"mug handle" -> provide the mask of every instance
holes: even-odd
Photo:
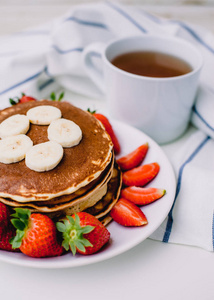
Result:
[[[83,62],[84,68],[87,74],[90,78],[101,91],[101,92],[105,94],[104,76],[103,71],[96,66],[93,62],[93,56],[99,57],[102,58],[105,48],[106,45],[103,43],[97,42],[99,43],[95,43],[91,44],[84,49],[83,54]]]

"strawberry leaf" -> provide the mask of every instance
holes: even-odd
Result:
[[[83,243],[77,240],[75,240],[74,243],[75,247],[79,249],[80,251],[85,252],[86,251],[84,246]]]
[[[76,253],[76,248],[73,242],[71,241],[70,242],[69,244],[70,248],[71,252],[72,250],[73,255],[77,254]]]
[[[22,239],[24,236],[24,231],[17,230],[17,232],[16,236],[10,239],[10,244],[11,244],[13,249],[20,248],[20,247],[22,243]]]
[[[82,227],[81,229],[81,233],[84,234],[90,233],[95,227],[93,226],[87,225],[89,226]]]
[[[92,114],[95,114],[96,112],[96,110],[92,110],[94,111],[90,110],[90,108],[88,108],[87,111]]]
[[[68,240],[64,240],[62,243],[62,245],[67,252],[69,249],[69,244]],[[76,250],[76,249],[75,248],[75,250]],[[72,252],[73,252],[73,251],[72,250]]]
[[[61,101],[62,100],[64,96],[64,92],[60,93],[59,97],[57,99],[55,92],[52,92],[50,95],[50,99],[53,101]]]
[[[64,96],[64,92],[62,92],[59,96],[58,101],[61,101]]]
[[[69,224],[70,221],[70,225],[75,225],[75,221],[74,220],[71,216],[67,216],[67,218],[69,221],[69,222],[66,220],[65,219],[66,224]]]
[[[11,105],[15,105],[19,102],[16,102],[14,99],[10,98],[9,101]]]
[[[15,228],[21,230],[19,231],[23,231],[25,228],[25,223],[18,219],[12,219],[11,222]]]
[[[56,96],[54,92],[53,91],[50,95],[51,100],[55,101],[56,100]]]
[[[25,232],[28,227],[29,222],[29,218],[31,214],[30,210],[27,209],[17,208],[15,209],[15,213],[10,216],[14,218],[11,219],[11,222],[16,229],[16,235],[10,242],[12,246],[13,249],[21,247],[22,239],[24,236]]]
[[[82,239],[82,242],[85,247],[93,247],[93,245],[88,241],[90,240],[84,239]]]
[[[58,231],[61,232],[65,232],[66,231],[66,227],[65,224],[61,223],[62,222],[57,222],[56,225]]]

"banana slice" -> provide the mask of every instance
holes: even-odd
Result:
[[[0,125],[0,137],[3,138],[7,137],[8,136],[12,136],[20,134],[25,134],[29,130],[29,126],[30,126],[29,120],[26,115],[16,114],[4,120]]]
[[[48,128],[48,139],[52,141],[54,141],[58,143],[63,147],[71,147],[77,145],[81,141],[82,137],[82,132],[80,128],[77,124],[72,121],[62,118],[51,122],[51,123]]]
[[[34,146],[26,153],[25,163],[29,169],[39,172],[47,171],[51,170],[57,166],[61,160],[63,156],[63,149],[61,145],[55,142],[51,141],[43,143],[41,143]]]
[[[27,136],[23,134],[13,136],[7,137],[3,138],[5,139],[0,140],[0,162],[7,164],[14,163],[22,160],[25,156],[27,151],[31,148],[32,148],[33,144],[32,140]]]
[[[58,119],[61,118],[61,110],[53,106],[47,105],[42,105],[29,109],[27,112],[27,116],[29,119],[31,123],[39,125],[48,125],[53,121]]]

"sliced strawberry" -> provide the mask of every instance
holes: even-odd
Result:
[[[117,136],[116,136],[111,124],[106,116],[102,115],[104,114],[93,113],[93,116],[102,123],[105,128],[105,129],[110,136],[113,144],[114,146],[114,150],[116,154],[119,154],[120,150],[120,144],[118,140]]]
[[[153,202],[156,200],[161,198],[167,192],[163,189],[155,188],[149,188],[132,186],[126,188],[121,191],[121,197],[131,201],[137,205],[145,205]]]
[[[146,217],[139,207],[137,206],[132,202],[123,198],[120,198],[111,211],[110,214],[114,221],[115,221],[121,225],[126,226],[142,226],[147,224],[148,222]]]
[[[146,143],[140,146],[132,152],[118,159],[117,162],[120,167],[123,171],[132,169],[140,165],[144,159],[147,153],[148,149],[148,143]]]
[[[123,180],[123,184],[127,186],[143,186],[145,185],[155,178],[158,173],[160,168],[159,164],[155,162],[156,163],[152,163],[141,166],[128,171],[124,172],[122,176]]]

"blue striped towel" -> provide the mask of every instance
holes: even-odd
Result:
[[[202,28],[176,20],[168,20],[154,16],[139,8],[119,5],[114,2],[104,2],[102,3],[75,6],[64,16],[49,23],[38,27],[1,38],[0,49],[0,107],[8,106],[8,99],[16,96],[23,92],[39,98],[44,98],[52,91],[60,87],[92,97],[100,97],[99,92],[84,72],[81,55],[85,47],[94,42],[107,42],[117,37],[124,37],[134,35],[153,33],[161,35],[176,36],[188,40],[200,50],[204,58],[204,64],[201,75],[199,92],[192,111],[192,123],[197,129],[181,147],[174,154],[169,157],[177,175],[177,188],[175,200],[171,210],[165,221],[151,237],[151,238],[165,242],[170,242],[197,246],[213,252],[214,245],[214,199],[213,195],[214,179],[214,90],[213,86],[214,78],[214,37],[212,33]]]

